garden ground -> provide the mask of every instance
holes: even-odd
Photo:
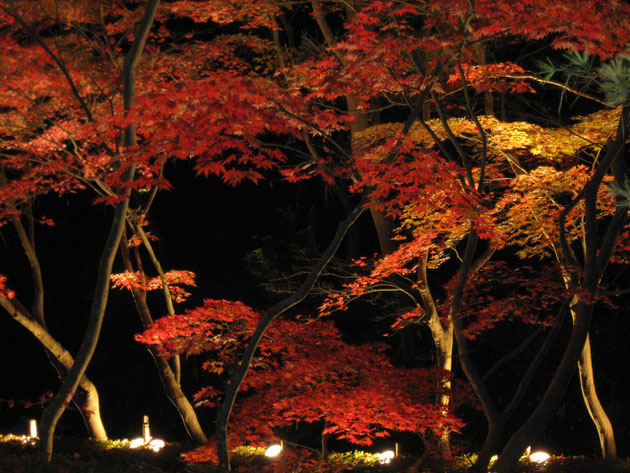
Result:
[[[41,463],[33,440],[23,437],[0,435],[0,472],[5,473],[216,473],[212,465],[186,462],[179,455],[192,447],[169,442],[159,453],[144,449],[130,449],[128,441],[116,441],[98,442],[76,438],[59,438],[55,440],[55,454],[51,463]],[[386,465],[379,464],[375,455],[363,452],[353,452],[342,454],[332,454],[330,461],[324,463],[300,458],[294,453],[291,464],[278,460],[274,462],[264,457],[261,449],[243,448],[236,450],[233,457],[234,471],[249,472],[316,473],[350,472],[373,473],[400,472],[407,471],[414,461],[412,457],[401,457]],[[607,461],[583,457],[553,457],[542,465],[523,460],[519,465],[517,473],[621,473],[630,472],[630,460]],[[449,462],[426,462],[419,471],[429,473],[463,473],[472,462],[473,456],[460,456]]]

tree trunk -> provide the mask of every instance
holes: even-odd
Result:
[[[328,444],[329,434],[327,433],[322,433],[321,440],[321,457],[323,461],[327,460],[329,455]],[[325,429],[328,428],[328,420],[325,420],[323,430],[327,430]]]
[[[488,422],[488,431],[482,447],[478,453],[477,458],[474,464],[470,469],[471,473],[482,472],[486,471],[493,455],[495,454],[500,444],[501,437],[504,431],[505,426],[504,423],[499,420],[493,420]]]
[[[439,367],[450,372],[452,371],[453,349],[453,328],[451,323],[443,332],[442,336],[436,339],[434,335],[438,364]],[[446,458],[451,455],[450,431],[444,430],[440,436],[437,443],[437,454],[441,457]],[[443,407],[443,414],[446,414],[450,403],[450,396],[448,392],[451,388],[451,381],[446,381],[440,387],[446,391],[439,394],[437,401],[439,405]]]
[[[578,363],[578,371],[583,401],[595,426],[598,436],[603,457],[613,459],[617,458],[615,437],[612,425],[600,401],[597,393],[593,368],[590,341],[590,337],[587,336],[582,354]],[[563,248],[559,241],[552,241],[551,246],[558,262],[562,264],[571,261],[574,257],[567,248]],[[577,276],[566,271],[563,276],[565,287],[569,290],[577,279]],[[514,173],[522,175],[526,173],[522,168],[513,166]],[[573,309],[571,309],[572,319],[575,320],[575,314]]]
[[[27,212],[29,224],[29,232],[25,229],[20,218],[13,219],[13,224],[30,266],[33,285],[33,300],[31,313],[17,300],[11,301],[0,297],[0,304],[23,326],[32,333],[43,346],[52,365],[61,377],[66,374],[74,362],[70,353],[48,332],[44,315],[44,290],[42,272],[35,248],[35,242],[32,211],[32,205],[27,205]],[[79,404],[89,435],[93,438],[99,440],[107,440],[107,435],[101,418],[99,397],[97,389],[87,377],[83,376],[78,384],[85,392],[84,400]],[[0,185],[6,185],[7,181],[4,168],[0,166]]]
[[[56,425],[74,395],[80,380],[84,374],[95,350],[98,341],[106,307],[112,266],[125,223],[125,216],[128,206],[128,198],[117,206],[108,237],[100,261],[95,292],[85,335],[78,353],[71,368],[65,378],[60,389],[50,403],[44,410],[41,417],[40,438],[39,446],[47,462],[52,459],[53,437]]]
[[[31,332],[44,347],[51,356],[67,371],[72,367],[74,361],[71,355],[39,322],[32,319],[22,310],[11,301],[0,296],[0,303],[14,319]],[[101,418],[98,390],[85,374],[79,381],[79,385],[85,392],[84,412],[86,417],[88,430],[91,437],[98,440],[107,440],[107,434]]]
[[[624,103],[614,143],[610,144],[593,175],[585,185],[581,194],[570,203],[560,214],[559,223],[560,236],[564,254],[569,254],[564,225],[566,215],[583,197],[584,201],[584,226],[585,230],[583,278],[579,289],[591,298],[597,294],[600,281],[609,262],[617,239],[626,221],[628,210],[627,206],[618,205],[600,237],[597,218],[598,191],[608,170],[612,168],[616,183],[623,186],[627,169],[624,161],[626,148],[625,144],[630,130],[630,107]],[[593,311],[592,301],[581,300],[575,309],[575,319],[570,338],[559,366],[540,403],[524,424],[512,436],[493,467],[493,471],[500,473],[507,473],[513,470],[525,447],[541,434],[553,415],[569,383],[584,349],[588,335]]]
[[[356,221],[364,211],[367,198],[364,196],[348,217],[339,223],[337,230],[328,246],[305,280],[295,293],[279,302],[269,309],[260,320],[250,340],[240,361],[236,366],[229,379],[223,401],[220,405],[216,421],[216,437],[220,471],[226,472],[230,470],[229,453],[227,434],[229,420],[235,400],[241,385],[247,374],[256,350],[265,332],[271,323],[280,315],[303,300],[309,293],[321,273],[337,251],[348,230]]]
[[[378,239],[380,249],[383,256],[392,253],[396,248],[396,244],[393,238],[393,233],[391,220],[382,212],[374,209],[370,209],[370,213]]]
[[[524,424],[514,433],[501,453],[498,459],[492,467],[492,471],[499,473],[507,473],[511,472],[528,445],[541,434],[554,414],[560,401],[564,395],[574,373],[588,332],[594,306],[581,302],[579,306],[569,342],[566,348],[559,366],[540,403]]]
[[[176,408],[189,435],[194,441],[200,444],[207,443],[208,439],[201,426],[195,411],[182,389],[177,377],[166,360],[158,352],[154,347],[149,345],[147,348],[155,363],[162,385],[167,396]],[[131,289],[134,301],[143,326],[146,329],[153,321],[149,308],[146,302],[145,293],[137,288],[133,287]],[[123,235],[123,240],[120,246],[120,250],[124,265],[126,270],[132,272],[134,271],[127,245],[127,238]]]
[[[39,447],[46,461],[50,461],[52,457],[54,431],[57,423],[73,396],[81,379],[85,372],[95,350],[101,329],[108,297],[111,272],[116,253],[123,233],[129,201],[129,190],[125,190],[125,199],[116,206],[107,239],[100,258],[94,294],[85,335],[78,353],[73,364],[56,395],[42,413],[41,422]],[[134,41],[125,59],[123,75],[123,99],[125,111],[129,110],[135,100],[135,82],[138,63],[157,10],[159,0],[150,0],[137,29]],[[136,144],[135,124],[129,124],[125,130],[123,143],[125,147]],[[126,174],[124,180],[132,179],[134,172],[134,166]]]
[[[97,440],[107,440],[107,435],[101,418],[99,397],[97,389],[89,379],[84,375],[79,382],[79,386],[86,391],[85,402],[85,416],[87,420],[87,424],[91,437]]]
[[[596,428],[600,443],[603,458],[617,459],[616,445],[613,427],[598,397],[596,390],[592,361],[590,338],[588,334],[582,351],[578,365],[580,385],[585,405]]]
[[[202,428],[193,407],[181,389],[181,387],[177,381],[175,375],[167,362],[159,354],[155,353],[155,349],[151,347],[149,349],[153,357],[158,370],[163,387],[168,397],[176,408],[190,437],[199,444],[203,444],[209,442]]]

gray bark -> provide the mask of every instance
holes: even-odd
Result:
[[[85,335],[72,367],[66,376],[61,387],[51,402],[43,411],[40,424],[40,437],[39,446],[43,456],[47,461],[51,460],[53,448],[53,437],[56,425],[74,394],[80,381],[84,374],[95,350],[102,325],[108,297],[111,272],[116,253],[124,228],[128,206],[128,190],[125,199],[116,207],[106,242],[100,259],[93,299]],[[135,82],[138,63],[156,13],[159,0],[150,0],[137,29],[134,42],[125,60],[123,75],[124,82],[123,95],[124,107],[127,111],[135,100]],[[131,124],[125,129],[124,146],[130,146],[136,143],[135,125]],[[131,179],[133,175],[133,167],[127,174],[126,178]]]

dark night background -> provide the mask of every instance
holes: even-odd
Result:
[[[164,269],[187,269],[197,274],[197,285],[188,301],[175,309],[179,311],[198,305],[205,298],[239,300],[261,311],[283,296],[266,292],[262,287],[266,280],[256,273],[249,257],[258,248],[278,266],[291,268],[293,249],[301,248],[314,257],[324,248],[344,213],[338,199],[318,182],[288,184],[275,177],[256,185],[247,182],[231,189],[215,179],[197,177],[182,162],[165,172],[175,189],[160,193],[150,213],[150,231],[159,237],[158,254]],[[109,225],[111,209],[92,205],[92,195],[87,192],[61,198],[51,196],[38,202],[36,212],[55,219],[55,226],[37,228],[37,249],[44,271],[46,317],[50,332],[75,355],[79,347],[88,316],[98,260]],[[87,373],[100,392],[103,421],[111,438],[132,438],[140,435],[143,414],[150,417],[152,435],[170,441],[182,441],[187,437],[176,411],[165,396],[150,355],[132,336],[142,329],[130,294],[112,289],[100,341]],[[598,393],[613,423],[620,457],[630,456],[630,321],[629,296],[624,296],[617,309],[597,308],[591,333]],[[23,408],[24,400],[35,404],[43,393],[58,389],[59,381],[38,341],[3,311],[0,315],[0,400],[15,400],[16,406],[10,409],[0,402],[0,430],[40,417],[41,407]],[[599,455],[598,438],[581,398],[576,376],[562,404],[538,445],[556,454]],[[387,310],[364,303],[334,317],[349,342],[382,341],[382,332],[389,324],[379,318]],[[30,299],[28,266],[10,226],[0,228],[0,271],[27,307]],[[532,328],[512,324],[487,333],[472,345],[481,373],[529,334]],[[459,412],[468,425],[454,440],[465,451],[474,451],[484,439],[486,424],[482,413],[470,405]],[[538,349],[536,344],[497,374],[491,388],[505,393],[504,402],[512,393],[533,350]],[[570,328],[568,322],[530,391],[531,407],[538,400],[561,353]],[[425,328],[414,328],[405,336],[413,342],[412,359],[429,363],[434,344]],[[371,255],[379,250],[369,216],[363,215],[355,230],[362,254]],[[204,384],[198,359],[183,360],[183,389],[190,396]],[[87,435],[76,408],[65,412],[56,433],[71,436]],[[205,431],[211,434],[213,411],[202,407],[198,411]],[[160,293],[150,295],[155,318],[165,314]],[[316,296],[300,305],[292,314],[309,312],[318,306]],[[401,334],[388,338],[394,356],[399,350]],[[516,413],[515,425],[530,413],[525,409]],[[416,442],[403,436],[403,448],[413,448]],[[615,276],[629,280],[627,271]],[[123,271],[118,260],[114,272]],[[339,443],[337,447],[350,449],[350,445]],[[172,29],[183,28],[184,24],[173,24]],[[456,362],[454,371],[463,379]]]
[[[160,238],[157,246],[164,269],[187,269],[197,273],[197,284],[190,299],[176,309],[193,307],[206,297],[240,300],[261,311],[283,296],[264,292],[247,256],[259,247],[281,266],[290,263],[292,248],[301,247],[316,254],[326,243],[343,214],[337,200],[318,183],[286,184],[277,179],[230,188],[214,179],[197,178],[182,164],[167,173],[175,189],[160,194],[153,208],[150,230]],[[165,396],[148,351],[132,337],[142,329],[130,294],[112,289],[99,345],[88,371],[101,396],[102,415],[110,438],[132,438],[140,435],[142,415],[149,415],[153,435],[172,441],[182,441],[187,437],[177,413]],[[108,226],[109,210],[92,204],[88,194],[80,194],[60,199],[52,197],[41,202],[37,211],[55,218],[56,226],[38,228],[38,251],[42,261],[46,286],[46,312],[50,331],[75,354],[80,344],[90,305],[95,270]],[[15,426],[41,414],[39,405],[25,410],[21,401],[37,402],[40,395],[59,386],[57,378],[36,338],[5,314],[0,319],[0,399],[17,401],[12,410],[0,403],[0,428]],[[599,309],[591,332],[599,395],[613,422],[621,457],[630,455],[630,407],[627,401],[630,394],[628,340],[630,325],[627,300],[620,300],[619,310]],[[598,455],[598,440],[579,393],[579,385],[576,377],[550,426],[538,443],[556,453]],[[358,308],[336,315],[337,322],[350,342],[379,340],[386,323],[377,319],[379,307],[360,303]],[[494,330],[473,344],[481,372],[530,333],[530,328],[511,325]],[[28,301],[28,268],[9,226],[1,228],[2,246],[0,265],[23,301]],[[482,413],[469,406],[459,412],[468,423],[463,436],[454,436],[464,451],[473,451],[483,439],[486,427]],[[528,358],[527,352],[498,374],[492,386],[511,395]],[[183,386],[189,396],[204,384],[198,359],[184,360]],[[410,332],[415,359],[431,359],[432,340],[422,327]],[[65,413],[57,432],[74,437],[87,435],[75,408]],[[558,343],[533,386],[529,399],[537,401],[563,346]],[[357,229],[364,254],[373,254],[377,247],[369,218],[362,218]],[[214,413],[208,408],[197,410],[206,430],[210,432]],[[151,294],[156,317],[164,314],[159,293]],[[318,301],[316,297],[300,306],[295,313],[312,311]],[[395,355],[400,335],[388,338]],[[402,437],[403,447],[414,448],[414,440]],[[518,411],[516,421],[528,415]],[[564,341],[569,330],[564,327]],[[351,448],[342,443],[337,448]]]

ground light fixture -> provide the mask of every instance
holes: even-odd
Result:
[[[537,463],[543,463],[552,457],[550,454],[544,451],[540,451],[531,452],[531,446],[528,446],[525,452],[525,456],[532,462]]]
[[[376,455],[380,464],[389,464],[392,460],[393,458],[398,457],[399,453],[399,444],[397,441],[395,444],[395,449],[393,450],[387,450],[380,453],[377,453]]]
[[[379,463],[383,464],[387,464],[391,462],[391,460],[395,457],[395,453],[391,449],[380,453],[377,453],[376,455],[379,461]]]
[[[272,458],[277,456],[282,452],[283,448],[283,443],[281,442],[279,443],[275,443],[270,445],[267,449],[264,454],[267,457]]]
[[[531,461],[535,463],[543,463],[552,457],[549,453],[542,451],[538,451],[531,453],[529,456],[530,461]]]
[[[165,441],[161,439],[155,439],[151,437],[150,433],[149,418],[145,415],[143,418],[143,436],[134,439],[130,442],[129,447],[133,449],[143,447],[148,448],[156,452],[160,451],[165,445]]]

